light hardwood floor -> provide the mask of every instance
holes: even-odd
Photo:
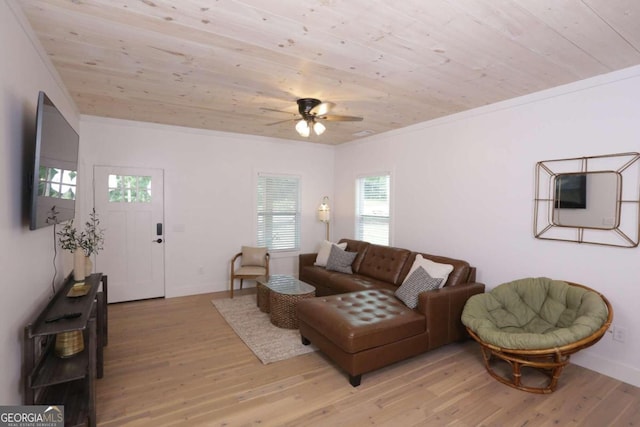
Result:
[[[97,381],[97,400],[98,424],[105,426],[241,426],[246,425],[337,426],[384,425],[394,426],[441,425],[464,426],[623,426],[640,425],[640,389],[575,365],[570,365],[562,375],[558,390],[550,395],[538,395],[522,392],[498,383],[485,372],[477,345],[472,342],[449,345],[363,376],[362,385],[357,388],[350,387],[346,375],[317,352],[264,366],[235,334],[211,304],[211,299],[228,297],[226,293],[220,293],[109,305],[109,344],[105,351],[105,377]]]

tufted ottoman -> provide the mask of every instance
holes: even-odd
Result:
[[[302,341],[305,345],[312,343],[349,374],[349,381],[354,388],[360,384],[362,374],[426,351],[426,323],[423,315],[407,307],[389,290],[368,290],[303,300],[297,304],[297,313]]]

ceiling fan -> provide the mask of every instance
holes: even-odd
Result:
[[[323,102],[314,98],[302,98],[297,100],[298,110],[301,118],[284,120],[268,124],[269,126],[291,121],[297,121],[295,128],[301,137],[308,137],[312,129],[316,135],[321,135],[327,129],[320,121],[363,121],[362,117],[339,115],[332,115],[328,114],[336,105],[331,102]],[[263,110],[285,112],[281,110],[276,110],[265,108]]]

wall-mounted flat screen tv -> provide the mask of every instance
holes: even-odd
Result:
[[[583,173],[572,173],[568,174],[560,174],[555,177],[555,194],[554,205],[556,209],[586,209],[587,205],[587,176]]]
[[[36,118],[35,153],[33,161],[32,178],[30,184],[31,191],[30,208],[30,229],[35,229],[70,220],[75,217],[75,205],[77,189],[77,174],[79,139],[79,135],[72,127],[44,92],[40,91],[38,98]]]

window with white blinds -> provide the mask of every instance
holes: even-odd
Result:
[[[365,241],[376,244],[389,245],[390,241],[390,174],[379,175],[362,177],[357,179],[356,204],[356,238]]]
[[[300,244],[300,178],[295,176],[282,176],[263,174],[259,174],[257,186],[257,244],[262,247],[266,247],[271,251],[282,251],[299,250]]]

